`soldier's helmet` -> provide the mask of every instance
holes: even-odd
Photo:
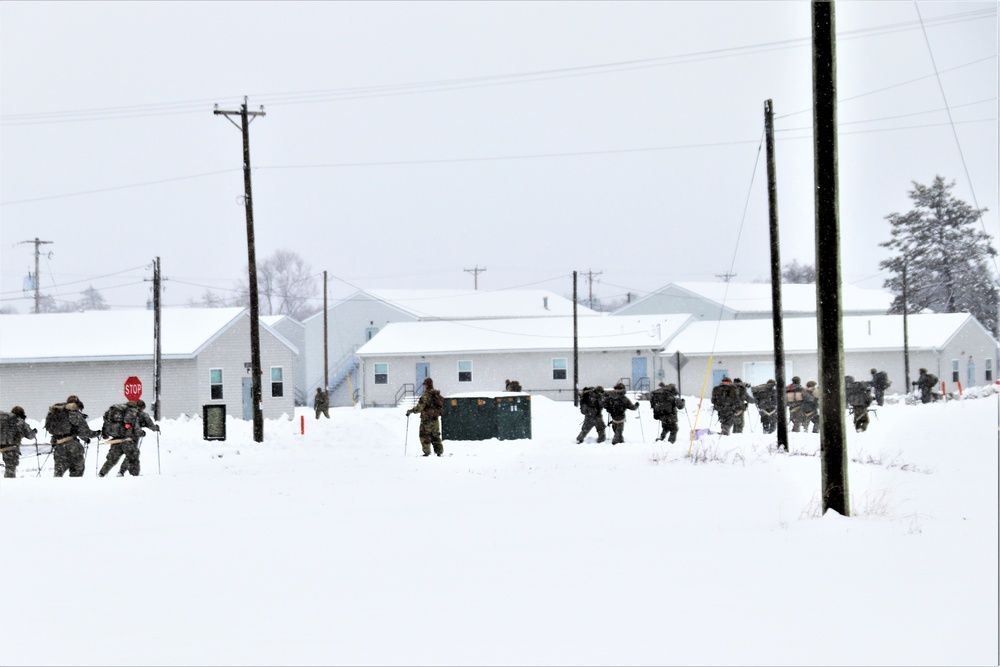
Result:
[[[807,382],[806,387],[811,387],[809,388],[816,386],[816,382],[811,380]]]
[[[853,376],[848,376],[845,376],[845,382],[848,384],[852,383],[854,380]]]
[[[615,390],[619,390],[620,391],[625,389],[625,387],[623,383],[619,382],[614,387]]]
[[[74,395],[67,396],[66,404],[73,403],[77,404],[78,408],[82,410],[84,408],[84,404],[78,396]]]
[[[26,419],[26,414],[22,406],[15,406],[11,409],[11,413],[17,416],[22,419]]]
[[[428,389],[433,389],[434,387],[432,379],[430,377],[426,377],[423,382],[424,387]]]
[[[724,376],[721,381],[721,382],[725,383],[726,382],[731,382],[731,380],[728,376]]]
[[[675,385],[671,383],[672,384],[667,385],[667,388],[673,391],[676,391],[676,387]]]
[[[659,383],[659,387],[666,387],[665,383],[661,382]]]
[[[604,390],[602,386],[601,385],[597,385],[594,389],[595,392],[603,392]]]
[[[792,379],[792,383],[795,384],[800,384],[801,380],[799,376],[793,376]]]
[[[772,384],[776,384],[776,381],[773,379],[768,379],[767,382],[767,384],[771,385]]]
[[[135,402],[137,407],[141,410],[143,410],[146,408],[146,404],[144,400],[138,398]]]
[[[871,372],[872,375],[875,375],[877,373],[877,369],[876,368],[872,368],[870,372]]]
[[[920,374],[926,374],[927,372],[926,368],[920,368],[919,371]]]

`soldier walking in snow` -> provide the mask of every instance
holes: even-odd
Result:
[[[584,387],[580,395],[580,410],[584,417],[582,428],[577,438],[577,443],[581,444],[592,429],[596,429],[598,434],[597,443],[605,442],[606,436],[606,431],[603,413],[604,399],[604,391],[602,386]]]
[[[721,383],[713,388],[711,398],[712,406],[719,418],[722,435],[729,435],[734,424],[735,414],[743,409],[744,402],[739,396],[739,392],[742,388],[736,387],[728,376],[727,376],[722,378]]]
[[[884,397],[886,389],[892,384],[885,371],[879,371],[875,368],[871,368],[871,373],[872,377],[871,384],[874,395],[875,402],[880,406],[884,405]]]
[[[755,385],[752,390],[759,414],[763,433],[769,434],[775,431],[777,422],[776,416],[777,406],[777,388],[775,380],[770,379],[765,383]]]
[[[406,412],[407,416],[414,413],[420,413],[420,424],[418,433],[424,456],[430,456],[432,448],[435,454],[439,457],[443,455],[443,445],[441,435],[439,419],[443,412],[444,400],[440,392],[434,388],[432,379],[428,377],[423,380],[424,390],[415,406]]]
[[[65,403],[51,405],[45,421],[45,428],[51,435],[52,452],[55,466],[54,477],[62,477],[68,470],[71,477],[82,477],[85,469],[85,451],[82,443],[89,444],[91,438],[99,437],[101,432],[91,430],[87,422],[87,415],[82,412],[84,405],[78,396],[70,394]]]
[[[638,410],[638,405],[632,402],[625,393],[625,388],[624,384],[619,382],[615,385],[614,390],[606,393],[604,401],[604,406],[608,413],[610,419],[613,432],[612,445],[624,442],[623,434],[625,421],[625,410]]]
[[[99,472],[100,477],[106,476],[123,455],[125,459],[118,473],[119,478],[128,472],[133,476],[140,475],[140,458],[138,444],[145,433],[143,426],[159,432],[160,428],[145,411],[146,403],[140,399],[113,406],[106,411],[102,434],[110,448],[105,461]]]
[[[678,409],[685,408],[685,400],[677,395],[677,390],[674,384],[665,385],[662,381],[658,388],[651,393],[650,400],[654,419],[660,421],[662,429],[657,441],[667,440],[671,443],[675,443],[678,430]]]
[[[14,406],[9,413],[0,412],[0,449],[2,449],[2,457],[5,468],[4,478],[16,478],[16,470],[19,464],[20,452],[20,446],[22,438],[34,438],[37,431],[26,424],[26,414],[22,406]]]
[[[329,420],[329,393],[321,387],[317,387],[314,399],[315,418],[318,419],[322,413]]]

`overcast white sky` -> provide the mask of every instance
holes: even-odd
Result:
[[[594,296],[615,298],[630,290],[641,295],[673,281],[712,280],[731,271],[739,282],[768,278],[768,217],[763,140],[764,101],[774,100],[782,261],[814,263],[811,120],[811,23],[809,2],[405,2],[230,2],[54,3],[0,2],[0,305],[30,313],[22,282],[33,266],[33,238],[42,238],[41,284],[45,292],[73,302],[91,284],[115,307],[141,307],[149,296],[152,258],[162,260],[165,305],[183,305],[209,289],[222,294],[245,276],[247,257],[240,132],[212,109],[237,110],[244,96],[267,113],[250,124],[257,260],[282,247],[299,253],[316,273],[329,272],[332,299],[362,288],[472,288],[477,267],[479,290],[531,285],[570,295],[572,270],[600,272]],[[989,210],[982,224],[998,238],[997,2],[840,2],[836,4],[840,137],[840,215],[845,283],[881,288],[887,213],[909,211],[911,181],[929,183],[937,173],[956,181],[955,195]]]

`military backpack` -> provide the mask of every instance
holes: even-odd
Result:
[[[50,406],[45,419],[44,428],[50,435],[58,437],[63,437],[71,435],[72,427],[68,410],[65,403],[60,403]]]
[[[103,416],[102,437],[106,439],[121,439],[131,437],[137,432],[135,422],[135,417],[132,410],[125,404],[114,404],[107,409]]]
[[[19,422],[18,424],[19,417],[15,414],[4,411],[0,411],[0,443],[5,445],[12,444],[19,442],[18,436],[20,435]]]

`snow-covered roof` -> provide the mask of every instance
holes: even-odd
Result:
[[[690,324],[666,345],[664,354],[672,354],[679,351],[685,354],[746,354],[773,353],[773,337],[772,322],[770,318],[755,320],[696,321]],[[844,316],[842,325],[844,349],[854,351],[899,350],[903,348],[903,332],[902,315],[873,315],[869,316]],[[942,348],[973,317],[967,313],[917,314],[908,316],[908,345],[911,350],[929,350]],[[783,342],[786,354],[817,352],[816,318],[783,318]]]
[[[573,312],[573,301],[546,290],[500,290],[494,291],[466,290],[375,289],[358,291],[347,299],[368,298],[382,301],[405,312],[415,318],[427,320],[488,319],[571,316]],[[577,305],[578,317],[599,315],[599,313],[581,305]],[[314,317],[323,315],[318,313]]]
[[[546,318],[405,322],[389,324],[357,351],[357,356],[389,356],[423,354],[557,350],[573,349],[573,317],[551,317]],[[618,316],[608,315],[578,318],[578,345],[580,350],[643,349],[658,349],[691,318],[685,314]]]
[[[152,310],[136,309],[132,310],[107,310],[67,313],[25,314],[0,315],[0,363],[47,362],[78,360],[95,360],[150,358],[154,352],[154,314]],[[161,355],[165,358],[188,358],[196,356],[205,346],[231,326],[241,317],[249,317],[246,308],[166,308],[161,311]],[[294,350],[293,344],[262,322],[269,332]]]
[[[771,314],[771,283],[679,282],[671,285],[675,287],[736,312],[746,314]],[[843,285],[841,290],[842,310],[846,312],[887,313],[895,296],[890,293],[880,290],[859,288],[851,285]],[[814,313],[816,309],[816,285],[811,284],[781,284],[782,312],[787,313]]]

